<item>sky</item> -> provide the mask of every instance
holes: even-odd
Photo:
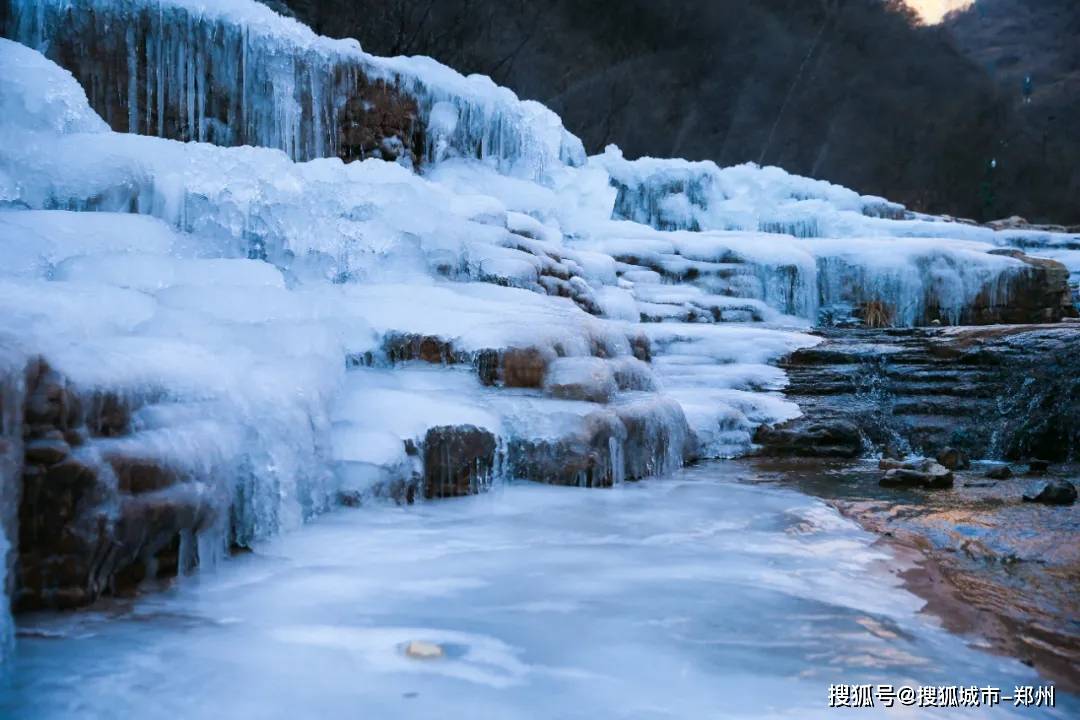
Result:
[[[907,4],[913,7],[925,21],[932,24],[940,22],[947,13],[953,10],[961,9],[970,6],[975,0],[906,0]]]

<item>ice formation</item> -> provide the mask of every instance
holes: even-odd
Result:
[[[59,60],[73,61],[95,105],[114,129],[193,141],[278,148],[297,161],[339,155],[344,141],[336,123],[350,98],[374,82],[401,86],[415,102],[425,132],[422,145],[428,161],[453,156],[492,159],[502,168],[537,178],[551,165],[585,162],[583,146],[550,110],[536,103],[523,101],[483,76],[464,77],[427,58],[378,58],[363,52],[356,41],[323,39],[295,20],[284,18],[253,0],[112,0],[10,0],[10,36]]]
[[[969,320],[974,307],[994,311],[1037,267],[1000,247],[1048,248],[1074,263],[1078,238],[1032,231],[999,232],[915,215],[888,201],[769,168],[647,159],[627,162],[615,148],[590,159],[553,113],[477,76],[465,78],[427,58],[372,58],[352,42],[323,39],[252,0],[13,0],[7,4],[11,40],[0,40],[0,320],[6,378],[33,361],[68,396],[112,403],[130,416],[116,432],[83,439],[70,453],[113,487],[104,517],[116,525],[125,517],[131,457],[150,458],[184,481],[154,492],[187,494],[181,503],[198,517],[180,533],[180,570],[194,554],[203,563],[345,501],[472,491],[509,477],[598,486],[670,471],[689,459],[746,453],[758,425],[796,418],[799,409],[780,396],[785,377],[771,362],[817,340],[804,332],[824,317],[905,325]],[[346,164],[339,137],[342,110],[380,81],[385,102],[415,102],[420,166],[396,151]],[[1,468],[9,539],[19,471]],[[161,544],[143,543],[140,558],[148,565]],[[17,423],[5,405],[4,433]],[[20,407],[20,389],[4,394]]]

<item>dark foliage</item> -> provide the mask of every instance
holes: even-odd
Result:
[[[1080,92],[1056,81],[1079,68],[1077,43],[1061,42],[1061,51],[1039,66],[1046,81],[1026,104],[1011,75],[988,72],[986,46],[978,37],[1008,30],[1021,4],[1026,22],[1019,38],[1002,50],[1018,73],[1028,62],[1014,48],[1046,48],[1048,36],[1074,39],[1080,30],[1076,0],[979,0],[980,16],[962,16],[941,27],[921,27],[900,0],[368,0],[284,0],[297,16],[325,35],[357,37],[368,51],[383,55],[426,53],[464,72],[478,72],[554,108],[593,153],[614,141],[631,157],[646,155],[711,159],[721,164],[758,161],[898,200],[920,210],[987,219],[1018,213],[1033,221],[1080,222]]]

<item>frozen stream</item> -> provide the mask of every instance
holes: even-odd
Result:
[[[515,483],[482,496],[406,507],[380,506],[336,512],[161,593],[76,613],[25,618],[0,704],[2,717],[67,718],[618,718],[823,717],[838,711],[869,718],[884,710],[827,710],[829,684],[995,685],[1010,693],[1014,684],[1040,685],[1033,671],[1017,662],[978,651],[916,611],[921,605],[885,567],[886,551],[864,532],[819,501],[793,491],[736,482],[745,465],[708,464],[671,477],[599,491]],[[443,660],[411,660],[399,648],[415,638],[440,643],[448,650]],[[1001,716],[1066,717],[1076,711],[1075,700],[1058,693],[1057,710],[998,708]],[[908,708],[890,716],[966,717],[967,710]]]

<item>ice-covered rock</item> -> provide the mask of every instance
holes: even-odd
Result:
[[[324,157],[350,157],[379,146],[383,158],[395,143],[430,161],[456,156],[490,159],[506,171],[537,179],[555,164],[585,162],[581,142],[565,130],[556,114],[535,102],[523,101],[482,75],[465,77],[428,58],[378,58],[363,52],[354,40],[330,40],[252,0],[221,0],[210,4],[193,0],[10,0],[10,36],[58,61],[79,58],[68,67],[91,93],[91,102],[114,130],[226,145],[255,145],[279,149],[298,161]],[[357,136],[367,132],[384,133],[368,141]]]

